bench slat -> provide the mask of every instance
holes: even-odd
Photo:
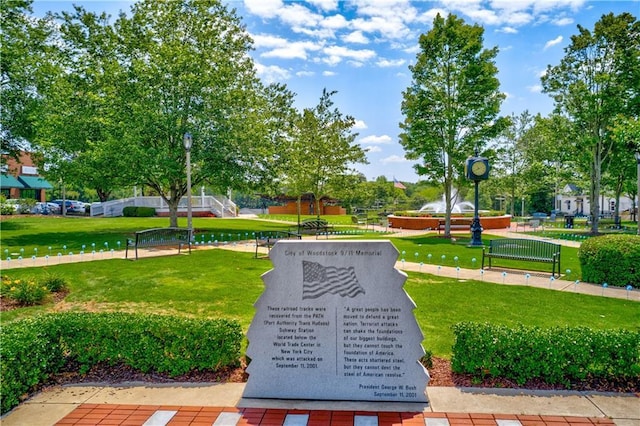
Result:
[[[128,247],[135,247],[136,261],[138,258],[138,248],[154,247],[159,246],[178,246],[178,253],[180,253],[183,245],[187,245],[190,253],[191,253],[191,230],[184,228],[169,227],[167,228],[155,228],[135,232],[135,240],[129,239],[128,238],[126,247],[125,258],[128,258]]]
[[[552,263],[552,275],[555,276],[556,264],[558,268],[558,275],[560,275],[560,263],[561,245],[544,241],[529,239],[508,239],[489,240],[488,252],[483,246],[483,254],[482,267],[484,270],[485,258],[489,258],[489,268],[492,267],[492,258],[518,260],[523,260],[548,263]]]

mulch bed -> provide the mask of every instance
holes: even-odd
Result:
[[[52,377],[43,387],[58,385],[84,383],[121,384],[127,382],[160,383],[179,383],[183,382],[200,383],[242,383],[247,381],[246,366],[243,361],[241,366],[237,368],[225,368],[218,370],[197,371],[175,377],[170,377],[166,374],[156,373],[143,373],[123,364],[110,365],[106,363],[98,364],[85,374],[77,374],[77,366],[69,364],[65,368],[65,372]],[[452,372],[450,361],[442,358],[433,357],[433,367],[428,369],[430,376],[429,386],[438,387],[470,387],[507,388],[537,390],[568,390],[614,392],[629,392],[636,393],[640,392],[640,378],[628,381],[612,381],[594,380],[570,384],[570,386],[556,385],[551,385],[541,381],[530,381],[521,386],[508,379],[494,378],[480,380],[467,374],[457,374]]]

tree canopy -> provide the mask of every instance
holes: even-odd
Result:
[[[433,21],[433,29],[419,37],[420,51],[417,55],[416,64],[410,67],[412,74],[412,83],[403,93],[402,112],[405,116],[404,122],[400,124],[402,131],[400,139],[409,159],[420,159],[421,163],[416,166],[417,173],[444,185],[447,222],[445,234],[450,235],[450,217],[452,205],[452,188],[455,181],[463,178],[464,159],[482,148],[489,139],[497,135],[507,122],[498,116],[501,102],[506,97],[499,90],[498,71],[494,62],[498,49],[483,49],[483,28],[477,25],[469,25],[451,13],[444,19],[439,13]]]
[[[565,55],[558,65],[548,67],[545,75],[542,79],[543,89],[554,98],[557,112],[568,117],[576,128],[573,154],[577,157],[579,164],[583,164],[588,171],[590,183],[589,197],[592,221],[591,232],[597,234],[599,218],[601,213],[600,198],[604,162],[615,150],[612,128],[616,116],[638,117],[640,110],[640,23],[629,12],[618,15],[611,14],[603,15],[591,31],[578,24],[578,34],[571,37],[571,43],[565,50]]]

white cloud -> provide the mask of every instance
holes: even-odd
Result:
[[[362,144],[387,144],[391,143],[392,140],[390,136],[386,135],[382,135],[378,136],[374,135],[370,135],[362,138],[358,141]]]
[[[315,72],[311,71],[297,71],[295,75],[299,77],[311,77],[315,75]]]
[[[349,43],[363,44],[367,44],[369,43],[369,39],[363,35],[362,31],[354,31],[347,35],[342,38],[344,42]]]
[[[396,155],[392,155],[390,156],[380,160],[381,163],[385,165],[392,163],[406,163],[411,162],[402,156]]]
[[[369,128],[363,120],[355,120],[355,123],[353,127],[355,129],[364,129]]]
[[[553,24],[559,26],[563,26],[570,25],[574,23],[574,20],[571,18],[566,17],[564,18],[560,18],[554,19],[550,22]]]
[[[272,57],[286,59],[294,59],[294,58],[306,60],[308,57],[308,51],[316,51],[322,48],[322,45],[317,43],[307,41],[295,42],[285,42],[261,54],[260,57]]]
[[[563,41],[563,37],[562,36],[558,36],[558,37],[554,39],[549,41],[545,44],[544,49],[545,50],[556,45],[561,43]]]
[[[505,26],[503,27],[495,30],[495,31],[500,33],[511,34],[517,34],[518,32],[518,30],[510,26]]]
[[[531,86],[527,86],[527,89],[532,93],[541,93],[542,91],[542,86],[540,85],[535,85]]]
[[[330,65],[335,65],[339,63],[345,58],[352,59],[359,61],[365,61],[376,56],[376,52],[372,50],[366,49],[359,50],[351,49],[341,46],[332,46],[328,46],[323,49],[323,53],[327,55],[322,61]]]
[[[406,60],[402,59],[391,60],[385,59],[381,59],[375,64],[382,68],[391,67],[396,67],[403,66],[406,62]]]
[[[346,28],[350,25],[343,15],[338,14],[327,17],[321,21],[320,25],[325,28],[336,29],[341,29]]]
[[[268,18],[276,16],[278,10],[284,6],[281,0],[244,0],[244,4],[248,11],[253,14],[257,15],[264,18]]]
[[[329,77],[337,75],[338,74],[332,71],[330,71],[326,70],[328,71],[323,71],[322,75],[324,76],[328,76]]]
[[[308,2],[312,4],[316,7],[323,10],[328,12],[336,9],[338,4],[338,0],[307,0]]]
[[[363,147],[363,148],[366,152],[371,153],[373,153],[382,152],[382,148],[378,146],[370,145],[371,146]]]
[[[267,84],[271,83],[289,79],[290,77],[290,72],[283,68],[274,65],[270,66],[266,66],[256,61],[255,64],[256,71],[258,76],[263,79]]]

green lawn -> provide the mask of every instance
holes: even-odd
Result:
[[[130,261],[117,259],[50,266],[46,268],[23,268],[3,272],[13,278],[37,277],[48,272],[63,276],[69,281],[70,293],[58,309],[97,311],[121,311],[177,314],[208,318],[223,317],[237,319],[246,331],[254,314],[253,304],[264,290],[260,275],[271,268],[269,260],[256,260],[251,254],[224,250],[200,250],[188,255],[168,256]],[[556,325],[583,325],[599,328],[622,328],[638,329],[640,324],[640,310],[635,302],[525,287],[507,286],[476,281],[462,283],[444,277],[410,273],[405,288],[417,305],[416,316],[425,335],[424,346],[436,355],[450,357],[453,340],[450,326],[461,321],[486,321],[505,324],[521,323],[546,327]],[[43,312],[52,309],[52,304],[3,312],[2,322]]]

